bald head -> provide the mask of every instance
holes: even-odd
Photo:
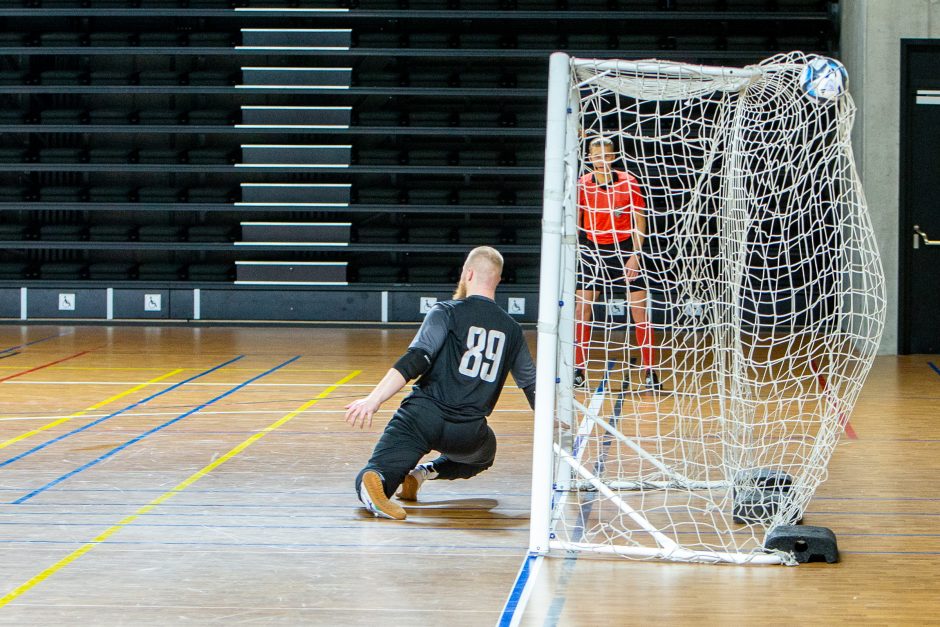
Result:
[[[503,264],[502,255],[494,248],[487,246],[482,246],[474,249],[469,253],[463,267],[460,282],[454,298],[462,298],[468,295],[481,295],[492,299],[495,295],[495,290],[501,279]]]

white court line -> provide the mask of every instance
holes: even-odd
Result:
[[[137,385],[145,382],[111,381],[4,381],[3,384],[38,385]],[[243,387],[312,387],[316,386],[325,387],[333,384],[327,383],[312,382],[310,383],[250,383]],[[230,387],[236,384],[231,382],[199,382],[197,383],[190,383],[186,386],[217,386]],[[374,387],[374,384],[344,384],[344,387]],[[150,385],[154,386],[163,385],[174,385],[174,382],[158,382]]]
[[[132,607],[136,609],[178,609],[191,610],[212,609],[235,610],[239,613],[250,610],[259,611],[269,610],[276,611],[286,610],[312,612],[340,611],[353,612],[390,612],[388,608],[384,607],[378,608],[339,606],[335,607],[313,606],[257,606],[248,604],[236,606],[193,605],[142,605],[135,602]],[[79,604],[75,603],[59,604],[18,603],[17,606],[24,607],[86,608],[120,608],[127,611],[128,604]],[[458,609],[448,608],[422,608],[408,607],[407,612],[440,613],[452,612],[456,614],[462,613],[479,614],[492,612],[492,610],[465,608]],[[478,553],[464,555],[474,557],[480,557]],[[453,556],[459,554],[449,553],[446,556]],[[393,555],[407,555],[403,553]]]
[[[148,382],[144,381],[36,381],[9,380],[2,382],[2,385],[96,385],[100,386],[109,385],[138,385]],[[323,387],[332,384],[315,382],[305,383],[263,383],[257,382],[245,385],[245,387]],[[187,383],[187,387],[201,386],[216,387],[220,386],[231,387],[235,383],[225,382],[218,383],[210,382]],[[344,384],[344,387],[355,387],[374,388],[375,384],[351,384]],[[150,384],[151,386],[170,385],[175,383],[162,381]],[[519,387],[510,387],[504,388],[511,393],[515,391],[522,391]]]
[[[236,410],[201,411],[198,415],[252,415],[281,413],[285,410],[280,409]],[[7,422],[42,420],[53,420],[72,416],[72,413],[67,415],[29,416],[21,416],[0,418],[0,423]],[[121,416],[132,417],[157,417],[178,415],[178,411],[172,412],[157,412],[125,413]],[[305,410],[297,414],[342,414],[345,410],[339,409],[332,410],[324,409]],[[492,413],[531,413],[531,409],[497,409]],[[87,418],[92,420],[109,414],[89,414],[81,415],[81,419]],[[378,410],[377,414],[393,414],[398,407]]]

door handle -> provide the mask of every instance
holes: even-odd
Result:
[[[913,225],[914,233],[913,247],[916,249],[920,248],[921,240],[925,246],[940,246],[940,240],[932,240],[920,229],[919,225]]]

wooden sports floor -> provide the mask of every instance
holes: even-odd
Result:
[[[844,437],[804,522],[830,527],[837,533],[843,560],[837,565],[770,566],[686,565],[571,556],[526,560],[532,419],[521,391],[508,386],[491,421],[500,443],[495,467],[470,481],[427,483],[405,522],[373,519],[360,508],[351,484],[396,404],[390,400],[370,430],[354,431],[342,421],[342,406],[370,389],[410,341],[415,329],[39,326],[0,326],[0,607],[0,625],[310,624],[315,625],[493,625],[517,620],[521,625],[930,623],[940,621],[940,364],[938,356],[879,357],[851,421],[854,439]]]

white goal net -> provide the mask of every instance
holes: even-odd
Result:
[[[813,58],[794,52],[742,69],[693,66],[661,61],[597,61],[552,57],[547,144],[531,550],[581,550],[684,561],[790,562],[793,556],[764,549],[765,534],[778,526],[798,523],[826,474],[828,461],[844,430],[879,343],[884,315],[883,275],[849,141],[855,105],[846,91],[824,97],[806,91],[804,70]]]

